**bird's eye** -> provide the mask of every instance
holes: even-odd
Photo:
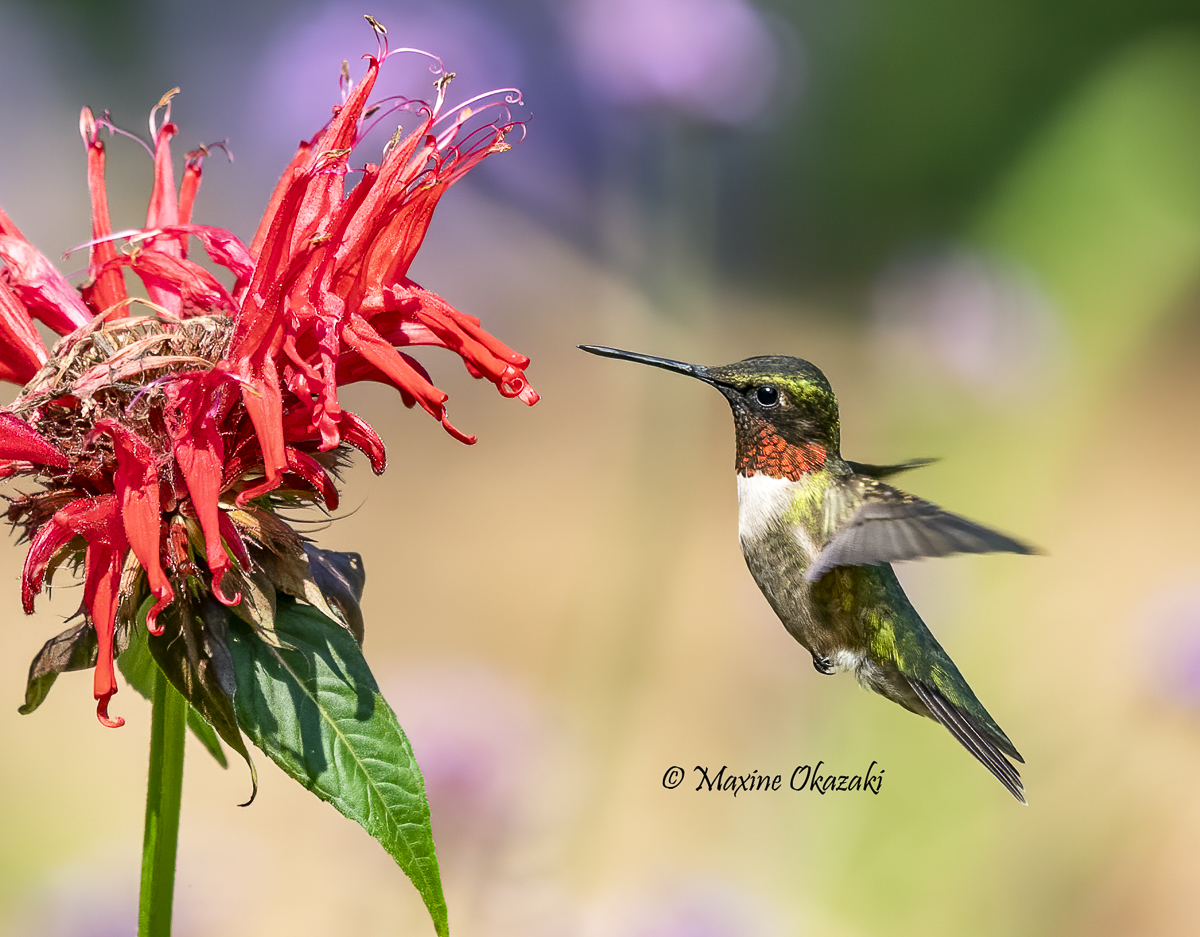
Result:
[[[756,398],[759,404],[764,407],[772,407],[776,406],[779,400],[779,393],[777,388],[772,385],[763,385],[757,389]]]

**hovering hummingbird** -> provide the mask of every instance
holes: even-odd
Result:
[[[840,454],[840,425],[837,398],[822,372],[806,360],[781,356],[754,357],[730,365],[706,367],[600,346],[580,345],[580,349],[598,355],[634,361],[688,375],[716,387],[730,403],[735,423],[740,542],[750,573],[789,633],[811,653],[814,667],[823,674],[852,670],[861,684],[913,712],[937,720],[1023,804],[1021,776],[1009,759],[1025,762],[910,604],[890,564],[919,557],[1002,551],[1030,554],[1030,547],[892,487],[882,480],[933,460],[916,460],[890,466],[845,461]]]

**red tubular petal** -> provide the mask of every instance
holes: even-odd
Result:
[[[389,295],[386,299],[381,293],[377,300],[373,296],[369,320],[372,325],[386,341],[396,346],[417,346],[421,345],[441,347],[446,347],[445,342],[424,323],[415,320],[411,311],[403,307],[396,309],[385,308],[394,302],[394,297]]]
[[[88,323],[94,317],[78,294],[48,259],[22,238],[0,234],[0,258],[8,264],[6,279],[12,291],[33,316],[58,333],[65,335]]]
[[[146,441],[114,420],[97,421],[95,430],[112,435],[117,462],[114,484],[120,504],[125,534],[133,552],[147,574],[148,585],[157,600],[147,617],[147,628],[153,634],[162,634],[156,620],[159,612],[175,599],[173,589],[161,563],[163,531],[159,478],[160,464],[155,452]]]
[[[421,287],[413,281],[406,281],[394,288],[394,295],[404,296],[413,315],[443,337],[447,343],[494,381],[511,366],[522,368],[529,364],[529,359],[511,350],[480,327],[477,319],[463,314],[438,295]]]
[[[254,354],[262,340],[243,333],[264,333],[276,324],[280,312],[266,299],[273,294],[278,295],[280,280],[291,281],[283,272],[290,270],[312,250],[311,240],[342,200],[347,154],[356,141],[358,121],[377,76],[379,63],[370,57],[367,73],[327,127],[307,150],[303,146],[277,187],[270,207],[251,246],[251,252],[259,261],[248,294],[249,317],[239,317],[239,329],[231,349],[231,359]]]
[[[0,280],[0,379],[21,385],[28,383],[46,361],[47,357],[45,348],[28,313],[4,283]]]
[[[310,484],[320,494],[328,511],[336,511],[339,501],[339,496],[336,486],[323,466],[309,455],[290,446],[286,449],[288,469]]]
[[[117,691],[114,678],[112,691],[100,698],[97,704],[97,717],[101,724],[109,728],[121,728],[125,723],[124,717],[117,717],[113,720],[108,714],[109,700]]]
[[[504,396],[518,397],[531,406],[539,397],[528,384],[523,371],[530,361],[527,357],[512,350],[480,327],[478,319],[460,312],[439,296],[421,287],[410,279],[394,287],[393,297],[405,296],[406,300],[402,307],[436,333],[448,347],[460,354],[469,370],[473,366],[494,383]],[[395,330],[393,312],[380,315],[381,329],[386,322],[395,332],[382,331],[384,339],[402,344],[403,330]]]
[[[34,596],[41,590],[47,565],[54,555],[76,535],[83,536],[89,543],[89,556],[93,544],[103,544],[118,554],[118,578],[120,569],[120,562],[128,545],[121,522],[117,495],[107,494],[94,497],[76,499],[63,506],[34,535],[25,561],[22,579],[22,591],[23,605],[27,613],[32,612]],[[85,579],[84,600],[88,609],[92,607],[92,596],[99,582],[89,577]]]
[[[24,460],[60,468],[66,468],[70,465],[67,456],[37,433],[31,426],[12,413],[0,410],[0,458]]]
[[[249,568],[252,564],[251,558],[236,526],[225,511],[220,511],[218,517],[221,536],[229,546],[242,568]]]
[[[343,440],[359,449],[368,456],[374,474],[379,475],[383,473],[386,467],[386,451],[382,440],[368,424],[356,415],[348,411],[343,411],[340,426]]]
[[[105,148],[99,137],[92,113],[89,108],[83,107],[80,118],[80,131],[87,149],[88,181],[92,207],[92,238],[98,241],[90,247],[90,267],[94,281],[85,290],[85,299],[93,312],[98,315],[116,307],[111,316],[124,315],[123,303],[127,298],[123,275],[119,269],[107,269],[100,273],[96,272],[99,267],[117,256],[116,245],[111,241],[98,239],[107,238],[112,232],[105,182]]]
[[[247,569],[251,564],[251,560],[244,543],[236,527],[225,512],[218,510],[218,523],[221,536],[230,547],[241,566]],[[214,576],[213,585],[213,595],[223,604],[230,607],[238,605],[242,600],[241,592],[235,593],[232,598],[227,598],[222,591],[221,582],[229,567],[221,570],[219,574]]]
[[[162,233],[193,236],[199,239],[214,262],[229,269],[239,281],[247,279],[253,274],[254,262],[247,247],[234,235],[226,229],[203,225],[182,224],[160,228]]]
[[[176,126],[168,121],[158,130],[155,143],[154,183],[147,213],[146,228],[150,229],[179,224],[180,220],[169,144],[171,139],[177,132]],[[182,309],[182,299],[176,290],[143,278],[151,300],[172,314],[179,315]],[[183,247],[177,239],[155,244],[153,250],[174,258],[183,258]]]
[[[307,238],[342,200],[346,155],[330,156],[351,149],[357,141],[358,123],[378,75],[379,63],[374,57],[368,57],[367,73],[354,88],[321,137],[308,162],[305,198],[297,213],[292,244],[296,247],[298,238]]]
[[[299,146],[297,152],[277,183],[249,249],[252,257],[257,259],[269,234],[277,221],[280,209],[289,195],[293,183],[303,173],[313,147],[320,135],[311,141],[303,141]]]
[[[482,328],[479,319],[461,312],[436,294],[424,289],[411,280],[407,280],[403,285],[414,291],[425,303],[427,307],[436,306],[465,333],[471,336],[501,361],[520,369],[528,367],[530,358],[511,349]]]
[[[444,429],[454,438],[467,445],[474,445],[477,441],[477,437],[473,435],[467,434],[459,430],[449,422],[447,415],[443,414],[440,421]]]
[[[428,115],[425,120],[396,147],[389,152],[380,168],[365,173],[351,193],[348,202],[357,202],[353,216],[346,225],[338,252],[339,273],[344,278],[353,278],[358,281],[346,294],[350,308],[354,309],[363,290],[381,282],[378,274],[389,265],[380,255],[389,248],[415,254],[417,248],[405,242],[404,236],[395,233],[397,227],[407,227],[409,189],[433,149],[427,145],[427,133],[434,116]],[[418,246],[424,235],[424,228],[414,232]],[[420,158],[413,157],[421,143],[426,144]]]
[[[124,255],[114,260],[113,264],[128,265],[141,278],[149,293],[161,295],[169,294],[175,298],[177,308],[172,311],[178,314],[189,311],[208,311],[216,308],[232,311],[236,308],[233,299],[215,277],[200,265],[159,250],[157,240],[152,247],[144,248],[131,255]]]
[[[221,488],[224,444],[218,428],[217,411],[221,408],[223,387],[216,383],[226,376],[215,371],[176,380],[167,385],[167,415],[173,442],[175,460],[182,474],[205,539],[206,559],[214,580],[214,589],[220,598],[219,581],[230,564],[221,542],[219,498]]]
[[[339,387],[363,381],[371,381],[388,384],[398,390],[405,406],[410,408],[416,405],[416,401],[406,388],[393,380],[385,373],[364,359],[358,352],[350,351],[339,356],[336,372],[336,382]],[[411,356],[401,353],[403,359],[427,380],[431,379],[424,367]]]
[[[118,728],[124,724],[124,718],[111,719],[107,712],[110,699],[118,690],[115,677],[113,653],[113,642],[115,618],[119,601],[119,587],[124,552],[102,541],[89,541],[85,562],[86,575],[85,586],[85,599],[98,640],[97,661],[94,672],[94,697],[98,701],[97,716],[100,722],[109,728]]]
[[[181,223],[169,144],[178,129],[174,124],[167,121],[158,130],[155,142],[154,171],[154,183],[147,214],[146,228],[154,228]]]
[[[0,208],[0,235],[11,236],[23,240],[27,240],[16,225],[11,220],[4,211]]]
[[[233,607],[241,603],[242,597],[241,592],[235,592],[232,597],[227,597],[224,593],[222,584],[224,576],[229,570],[228,564],[213,575],[212,590],[214,596],[220,603],[229,607]]]
[[[22,576],[22,605],[26,614],[33,614],[35,596],[41,591],[47,566],[55,554],[75,536],[76,531],[68,519],[69,514],[60,519],[64,512],[76,505],[86,503],[87,499],[80,499],[67,504],[49,521],[41,526],[32,538],[24,564]]]
[[[361,276],[363,284],[388,284],[404,279],[413,260],[422,243],[436,205],[446,189],[486,156],[502,147],[503,131],[494,127],[490,139],[461,152],[442,134],[444,160],[439,154],[438,141],[432,136],[425,137],[423,148],[416,149],[416,137],[422,128],[409,137],[412,156],[397,174],[391,164],[395,153],[389,155],[380,174],[384,181],[379,188],[387,188],[385,208],[376,212]],[[412,185],[421,176],[422,184]]]
[[[189,225],[196,196],[201,182],[203,155],[203,151],[195,151],[188,154],[185,160],[185,166],[180,186],[178,209],[178,220],[180,225]],[[183,247],[186,255],[186,241],[182,241]]]
[[[410,344],[407,326],[417,324],[432,333],[437,340],[432,342],[456,353],[470,366],[493,380],[509,366],[508,362],[497,359],[488,348],[469,334],[454,316],[456,310],[435,294],[404,284],[390,288],[390,295],[384,300],[389,309],[371,318],[371,324],[389,344],[403,345]]]
[[[410,393],[425,410],[439,420],[443,417],[446,394],[438,389],[413,367],[363,319],[356,315],[351,315],[349,321],[343,329],[342,336],[347,345],[356,351],[370,364],[385,374],[390,380]]]
[[[441,182],[422,188],[407,198],[403,209],[377,237],[376,243],[379,247],[374,250],[376,274],[371,278],[378,282],[391,283],[404,278],[423,241],[438,201],[448,186]]]
[[[368,71],[328,126],[310,145],[302,147],[275,189],[267,212],[250,248],[257,261],[256,271],[245,295],[229,357],[237,368],[246,368],[262,352],[263,343],[277,335],[283,319],[282,297],[291,289],[313,251],[325,241],[313,242],[342,201],[348,152],[357,140],[358,122],[377,75],[379,62],[369,57]],[[254,422],[265,445],[271,441],[260,418],[266,415],[260,407]],[[282,457],[282,447],[269,453],[270,458]],[[268,483],[273,485],[270,474],[275,466],[268,464]],[[262,370],[261,362],[253,370]]]
[[[235,501],[240,507],[249,501],[278,487],[287,463],[283,432],[283,409],[278,375],[274,360],[263,355],[258,371],[251,378],[249,387],[243,387],[242,396],[243,402],[255,428],[263,458],[264,481],[259,485],[241,492]]]
[[[312,443],[329,450],[340,441],[361,447],[379,473],[385,460],[382,443],[365,423],[339,409],[337,386],[361,379],[383,380],[399,390],[406,405],[419,404],[463,443],[475,441],[447,421],[445,398],[420,367],[393,346],[420,343],[443,346],[458,354],[471,374],[489,379],[504,394],[532,403],[538,399],[522,373],[529,361],[484,331],[478,322],[407,280],[407,271],[425,236],[434,208],[445,189],[486,156],[503,148],[506,128],[491,125],[457,140],[467,110],[437,136],[432,132],[442,98],[417,129],[390,149],[381,166],[367,166],[357,185],[345,193],[348,150],[357,145],[361,116],[380,67],[372,58],[365,77],[322,132],[301,147],[280,180],[249,250],[256,263],[250,280],[234,292],[241,305],[227,358],[229,368],[242,382],[241,398],[253,425],[263,468],[263,482],[238,494],[238,505],[277,488],[285,470],[332,494],[337,494],[322,469],[302,463]]]
[[[158,636],[163,633],[163,627],[158,624],[157,620],[160,613],[174,601],[174,595],[173,590],[169,589],[165,593],[158,597],[156,602],[147,613],[146,626],[149,633],[153,635]]]

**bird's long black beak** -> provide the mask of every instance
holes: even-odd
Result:
[[[606,357],[628,360],[684,374],[711,384],[714,380],[709,376],[707,368],[675,360],[656,357],[605,346],[581,345],[576,346],[586,352]]]

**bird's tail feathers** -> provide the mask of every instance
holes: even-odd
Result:
[[[910,677],[905,677],[908,683],[932,716],[948,730],[970,753],[994,775],[1019,802],[1026,803],[1023,793],[1023,785],[1017,769],[1007,760],[1006,755],[1023,764],[1023,759],[1009,740],[1003,736],[998,737],[978,719],[952,703],[936,688]]]

